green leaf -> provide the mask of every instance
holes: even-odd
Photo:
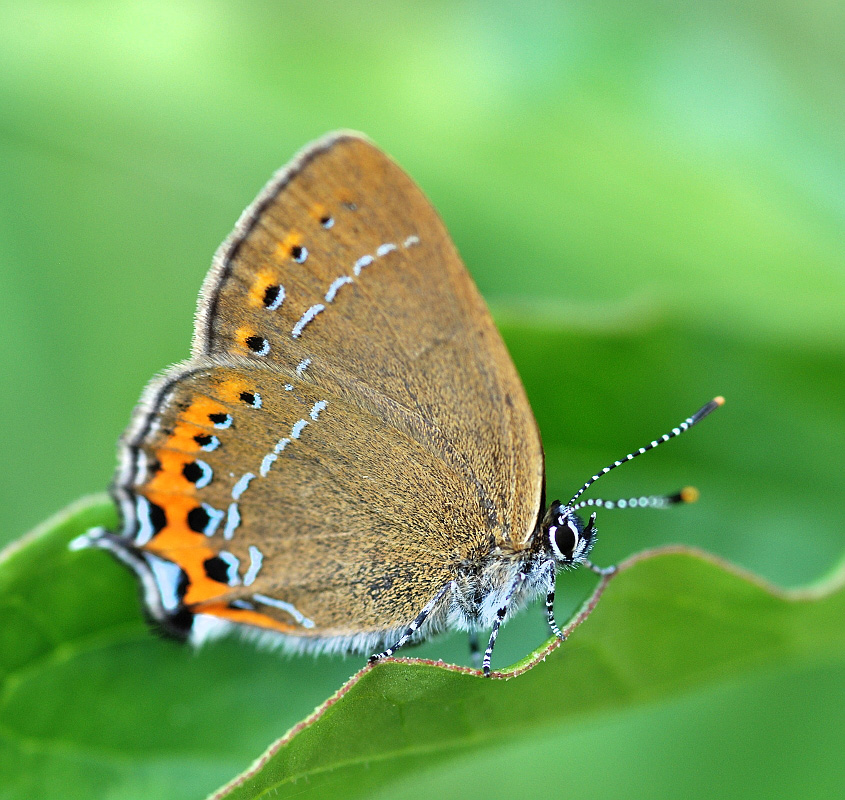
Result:
[[[208,792],[240,770],[282,729],[304,715],[331,692],[356,668],[344,661],[325,662],[317,668],[306,659],[285,663],[273,654],[257,652],[236,642],[220,643],[197,654],[178,643],[154,637],[142,618],[135,579],[105,551],[70,552],[67,543],[94,525],[115,526],[115,512],[107,497],[98,495],[75,504],[5,550],[0,561],[0,745],[0,798],[60,797],[178,798]]]
[[[619,710],[767,664],[823,662],[845,654],[845,567],[813,590],[784,592],[700,553],[680,548],[640,554],[623,563],[615,576],[599,585],[570,627],[583,622],[562,648],[552,641],[491,681],[470,670],[407,658],[361,670],[334,696],[280,741],[222,797],[296,796],[305,784],[318,796],[359,797],[411,770],[549,726],[573,724],[597,710]],[[236,642],[222,642],[195,655],[183,646],[152,638],[140,619],[133,578],[104,552],[69,552],[67,542],[94,524],[113,524],[113,509],[104,497],[78,503],[5,552],[0,563],[0,610],[4,616],[0,770],[4,776],[3,797],[60,796],[181,797],[207,790],[242,768],[293,714],[301,717],[349,667],[349,662],[285,660]]]
[[[592,604],[598,603],[587,621],[563,647],[552,640],[528,659],[487,682],[473,671],[407,659],[363,669],[308,719],[270,747],[255,766],[213,797],[240,800],[269,796],[281,798],[299,796],[303,780],[316,797],[356,798],[411,768],[453,758],[456,753],[507,740],[525,731],[538,731],[549,724],[573,721],[600,710],[618,709],[747,670],[750,666],[797,659],[820,661],[845,654],[845,563],[835,578],[813,591],[785,593],[705,554],[678,548],[639,554],[621,565],[616,575],[601,584],[580,615],[585,620]],[[590,676],[586,686],[572,676]]]

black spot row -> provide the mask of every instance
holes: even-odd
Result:
[[[150,522],[156,535],[167,526],[167,518],[164,509],[160,506],[149,501],[149,506],[150,510],[149,514]]]
[[[269,342],[264,338],[257,335],[253,335],[248,337],[245,342],[248,348],[253,352],[260,355],[266,355],[269,350]]]
[[[278,301],[281,290],[281,285],[270,285],[265,290],[263,300],[263,304],[266,309],[272,306]]]
[[[202,469],[196,462],[192,461],[184,464],[182,471],[183,476],[191,483],[196,483],[204,474]]]
[[[228,584],[228,571],[229,567],[225,561],[217,556],[205,560],[203,564],[206,574],[211,579],[221,583]]]
[[[204,533],[210,521],[210,516],[202,506],[198,506],[190,510],[187,515],[187,523],[189,528],[193,531],[199,533]]]

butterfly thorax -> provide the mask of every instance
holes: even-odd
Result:
[[[525,577],[519,590],[509,605],[509,615],[517,611],[541,593],[547,590],[553,562],[544,548],[531,547],[519,550],[498,546],[485,556],[469,559],[459,564],[456,578],[453,583],[448,614],[449,626],[464,630],[479,630],[491,627],[498,611],[503,605],[505,597],[521,572]]]

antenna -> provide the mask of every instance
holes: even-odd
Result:
[[[571,507],[571,511],[577,511],[587,507],[598,507],[607,509],[644,508],[654,508],[663,509],[681,503],[694,503],[699,499],[700,493],[695,487],[688,486],[671,495],[660,495],[644,496],[615,500],[593,499],[584,500]]]
[[[682,422],[670,432],[642,447],[638,450],[625,456],[622,460],[618,460],[602,469],[599,473],[594,475],[576,492],[567,505],[569,509],[587,489],[601,477],[617,467],[628,462],[663,443],[683,433],[706,417],[725,402],[724,397],[719,395]],[[614,506],[603,505],[605,507],[619,507],[620,501],[601,501],[605,503],[614,503]],[[644,499],[649,506],[648,500],[658,498],[637,498],[637,506],[641,505],[638,500]],[[689,502],[681,497],[677,502]],[[585,503],[581,503],[576,507],[580,508],[584,507]],[[593,505],[597,504],[594,500]],[[588,500],[586,505],[590,504]],[[679,495],[683,494],[683,490]]]

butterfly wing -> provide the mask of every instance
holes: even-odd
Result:
[[[310,147],[270,182],[219,250],[202,290],[191,359],[151,385],[125,438],[121,469],[114,489],[124,514],[124,534],[158,571],[173,563],[183,571],[177,607],[305,636],[333,637],[405,626],[466,560],[478,559],[498,547],[518,550],[526,546],[539,513],[543,482],[542,447],[523,387],[485,306],[435,211],[412,181],[376,147],[357,135],[337,134]]]

